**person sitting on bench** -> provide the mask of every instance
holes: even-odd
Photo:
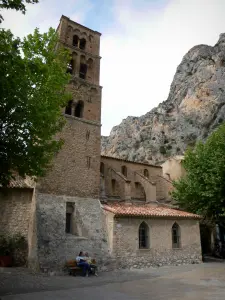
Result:
[[[89,264],[86,260],[86,258],[83,252],[84,251],[80,251],[79,255],[76,258],[77,266],[82,268],[84,278],[85,276],[89,276],[90,271],[91,273],[91,268]]]
[[[99,276],[97,274],[97,266],[95,262],[95,260],[90,257],[89,256],[88,252],[85,253],[85,258],[86,260],[89,264],[91,269],[91,273],[95,275],[95,276]]]

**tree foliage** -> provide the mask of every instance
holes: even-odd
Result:
[[[21,11],[24,15],[26,11],[26,7],[25,4],[34,4],[39,2],[39,0],[0,0],[0,9],[14,9],[18,11]],[[0,15],[0,23],[1,23],[3,19],[2,15]]]
[[[69,96],[65,91],[65,87],[68,82],[70,77],[66,72],[67,63],[69,59],[69,54],[61,48],[56,46],[58,37],[54,29],[50,28],[48,33],[40,34],[37,28],[34,33],[29,35],[22,41],[18,38],[14,38],[10,31],[0,30],[0,58],[1,62],[0,71],[0,184],[7,185],[15,172],[22,176],[27,175],[42,176],[48,167],[53,156],[60,148],[62,141],[54,139],[55,134],[63,128],[64,120],[61,111],[62,106],[65,106]]]
[[[186,171],[186,176],[177,181],[173,182],[175,190],[172,192],[172,196],[180,207],[189,211],[200,214],[208,219],[217,220],[219,216],[223,214],[225,210],[225,122],[214,132],[210,136],[205,143],[200,142],[192,149],[187,150],[183,164]]]

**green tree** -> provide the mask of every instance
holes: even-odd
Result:
[[[66,85],[70,79],[70,75],[66,73],[67,63],[69,59],[69,55],[67,51],[57,46],[57,42],[58,36],[54,29],[50,28],[48,33],[40,34],[37,28],[33,35],[29,34],[22,42],[19,38],[14,38],[10,31],[0,30],[0,59],[1,63],[0,68],[0,184],[7,185],[15,172],[22,176],[28,175],[33,176],[42,176],[48,168],[52,158],[59,149],[63,141],[53,139],[58,131],[60,131],[64,123],[64,119],[62,115],[61,110],[68,100],[70,96],[65,91]]]
[[[0,0],[0,9],[14,9],[18,11],[21,11],[24,15],[26,11],[26,7],[25,4],[34,4],[39,2],[39,0]],[[0,23],[4,20],[1,14],[0,17]]]
[[[224,214],[225,208],[225,122],[216,131],[211,134],[205,143],[200,142],[192,149],[186,151],[183,164],[186,171],[186,176],[177,181],[173,181],[174,189],[172,196],[180,207],[189,211],[200,214],[209,220],[216,221],[220,215]]]

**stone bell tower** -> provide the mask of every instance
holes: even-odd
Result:
[[[71,259],[83,249],[99,260],[103,257],[107,259],[108,247],[106,242],[107,238],[102,209],[99,198],[100,180],[100,144],[101,136],[100,132],[101,122],[101,86],[99,86],[100,66],[100,38],[101,34],[77,23],[62,15],[57,31],[59,35],[59,42],[61,46],[70,50],[71,58],[67,71],[73,76],[67,88],[71,91],[71,98],[62,112],[67,120],[63,129],[56,138],[62,138],[64,142],[63,146],[53,160],[52,166],[45,177],[38,182],[36,190],[36,211],[35,215],[37,236],[37,255],[40,265],[46,265],[53,268],[62,267],[66,259]]]
[[[101,87],[99,86],[100,68],[100,38],[101,34],[77,23],[62,15],[57,31],[59,35],[59,41],[61,45],[69,50],[71,54],[71,60],[66,71],[72,74],[72,79],[68,87],[72,95],[71,99],[68,103],[63,112],[67,121],[64,131],[58,135],[64,139],[64,144],[62,148],[55,159],[53,167],[41,185],[41,190],[53,193],[73,196],[88,197],[99,197],[100,176],[100,133],[101,111]]]

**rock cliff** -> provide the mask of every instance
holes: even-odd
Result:
[[[203,140],[221,123],[225,120],[225,33],[220,35],[219,40],[214,47],[206,45],[199,45],[194,47],[183,57],[182,61],[178,67],[171,85],[168,99],[141,117],[128,117],[122,121],[120,125],[113,127],[109,136],[102,136],[102,154],[135,161],[154,163],[159,163],[174,155],[183,154],[188,145],[193,145],[198,139]]]

